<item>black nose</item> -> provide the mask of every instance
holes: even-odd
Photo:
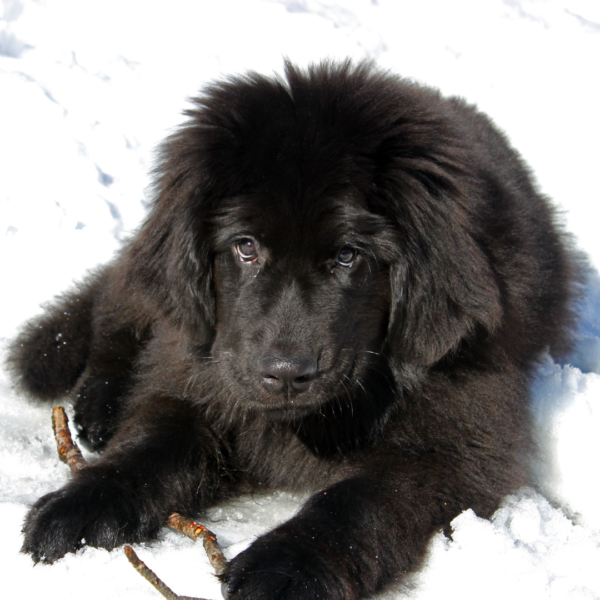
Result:
[[[317,360],[309,356],[295,356],[287,357],[281,356],[267,355],[262,357],[258,361],[258,371],[262,378],[263,385],[273,392],[294,391],[298,392],[306,390],[310,386],[311,382],[317,375]]]

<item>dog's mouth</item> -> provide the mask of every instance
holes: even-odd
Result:
[[[289,416],[300,417],[316,412],[323,405],[332,401],[342,404],[360,393],[362,387],[361,380],[369,360],[346,348],[332,361],[299,361],[291,366],[286,367],[285,373],[281,370],[275,373],[254,372],[249,381],[244,377],[240,383],[247,385],[246,403],[248,407],[273,418]]]
[[[290,384],[281,389],[281,383],[261,380],[254,380],[254,393],[248,393],[246,399],[247,406],[272,416],[294,413],[296,415],[308,414],[315,411],[321,404],[330,398],[326,387],[317,375],[310,381],[299,381],[293,388]]]
[[[273,419],[298,418],[318,412],[325,404],[332,403],[339,408],[351,404],[365,393],[365,388],[380,354],[367,348],[356,348],[346,345],[339,349],[324,347],[313,349],[307,345],[303,346],[303,351],[283,352],[273,344],[258,356],[250,343],[244,352],[227,349],[213,349],[213,354],[217,357],[213,364],[223,373],[223,380],[230,382],[221,396],[232,408],[249,410]]]
[[[266,403],[260,401],[253,403],[253,407],[258,410],[266,417],[273,420],[287,420],[291,418],[296,419],[315,413],[318,409],[319,404],[308,403],[303,399],[290,399],[276,402]]]

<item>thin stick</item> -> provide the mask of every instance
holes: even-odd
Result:
[[[173,513],[169,518],[168,525],[195,541],[200,537],[203,542],[204,548],[211,564],[214,569],[216,574],[220,575],[224,572],[228,562],[217,542],[216,537],[212,532],[202,525],[177,513]]]
[[[195,541],[199,538],[203,539],[203,544],[209,560],[218,576],[225,570],[227,562],[216,540],[216,536],[204,526],[174,512],[169,518],[168,522],[170,526]],[[52,422],[56,440],[58,453],[61,460],[67,464],[73,475],[86,466],[86,461],[71,436],[68,424],[68,418],[62,406],[54,406],[52,416]],[[167,600],[203,600],[203,599],[177,595],[160,580],[156,574],[145,565],[130,546],[124,546],[124,553],[133,567],[157,589]]]
[[[71,470],[74,475],[85,466],[86,462],[77,446],[73,441],[69,429],[67,416],[62,406],[54,406],[52,414],[52,423],[58,450],[59,457]]]
[[[176,594],[158,578],[158,576],[141,561],[131,546],[126,546],[123,548],[126,556],[134,568],[148,581],[154,586],[156,590],[160,593],[168,600],[202,600],[204,599],[185,596],[180,596]]]

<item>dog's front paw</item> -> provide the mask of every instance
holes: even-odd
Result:
[[[348,575],[342,561],[332,553],[326,552],[316,544],[312,544],[310,539],[290,539],[272,532],[259,539],[243,552],[230,562],[225,572],[221,577],[224,584],[224,595],[230,600],[252,600],[258,598],[269,600],[350,600],[357,597],[349,584]]]
[[[44,496],[38,500],[27,515],[23,529],[24,537],[22,552],[30,554],[34,562],[52,563],[61,558],[67,553],[76,551],[85,545],[104,548],[110,550],[124,543],[135,543],[155,537],[162,523],[158,516],[151,511],[142,509],[140,498],[135,499],[116,486],[99,486],[75,480],[62,489]]]
[[[24,539],[21,551],[30,554],[34,562],[52,563],[69,552],[74,552],[82,546],[82,535],[80,529],[83,525],[77,506],[66,497],[63,489],[46,495],[38,500],[27,515],[23,529]]]

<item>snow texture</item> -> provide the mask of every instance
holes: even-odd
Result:
[[[389,598],[434,599],[600,599],[600,279],[595,269],[600,265],[597,174],[600,161],[600,84],[597,71],[600,54],[600,4],[595,0],[421,0],[415,3],[396,0],[210,0],[157,2],[142,0],[3,0],[0,24],[0,282],[0,361],[21,322],[39,312],[39,306],[98,264],[108,260],[139,223],[146,210],[154,148],[180,118],[188,97],[213,78],[250,69],[268,73],[281,70],[284,55],[301,65],[327,57],[374,58],[381,66],[468,99],[492,116],[531,165],[542,190],[558,203],[566,225],[591,263],[576,350],[564,366],[545,360],[533,387],[533,411],[540,449],[538,490],[524,489],[507,499],[491,521],[483,521],[468,510],[453,522],[453,539],[435,535],[424,570]],[[30,503],[69,480],[68,469],[58,461],[50,426],[50,407],[32,403],[12,389],[8,375],[0,370],[0,560],[3,589],[22,598],[157,599],[157,593],[129,565],[122,552],[88,548],[53,565],[34,567],[29,557],[20,554],[21,524]],[[158,541],[136,547],[139,554],[178,594],[220,599],[220,590],[200,546],[166,528]],[[292,515],[302,499],[284,495],[249,497],[211,511],[204,521],[217,535],[231,558],[259,534]]]

